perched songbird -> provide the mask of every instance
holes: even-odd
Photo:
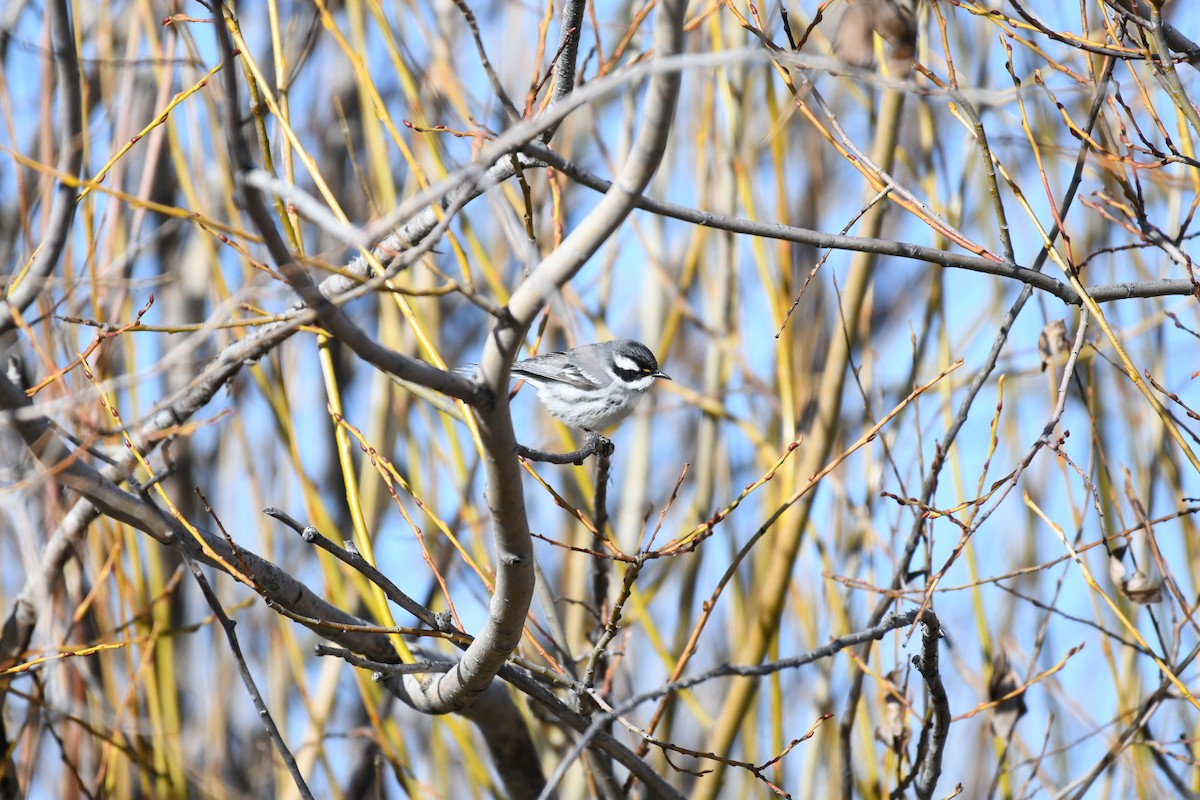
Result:
[[[654,355],[646,346],[634,340],[624,339],[590,344],[562,352],[545,353],[513,364],[512,374],[531,383],[536,387],[540,401],[551,415],[566,424],[590,432],[598,432],[613,425],[627,416],[658,378],[670,380],[669,376],[662,372]]]

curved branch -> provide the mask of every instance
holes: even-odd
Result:
[[[48,597],[63,577],[63,566],[81,544],[89,524],[99,515],[95,506],[84,499],[73,505],[47,540],[38,564],[27,572],[25,583],[16,596],[0,632],[0,665],[12,663],[29,647],[39,617],[39,606],[44,598]],[[0,700],[3,696],[3,687],[0,685]]]
[[[497,556],[496,588],[490,606],[488,620],[453,671],[436,677],[423,685],[412,677],[405,677],[417,707],[434,714],[466,708],[491,682],[521,638],[534,587],[532,544],[524,503],[522,477],[506,390],[512,364],[530,324],[553,293],[570,280],[631,212],[661,160],[666,147],[680,81],[679,71],[666,70],[653,73],[645,94],[644,113],[631,153],[612,188],[558,249],[551,253],[513,293],[508,306],[510,320],[494,326],[480,360],[479,375],[495,399],[494,407],[475,407],[486,478],[485,498],[492,520]],[[681,51],[684,0],[670,0],[658,6],[653,47],[656,59],[675,54]]]
[[[499,677],[542,707],[565,729],[586,735],[591,748],[607,755],[630,771],[644,786],[649,796],[671,800],[683,800],[684,795],[673,788],[661,774],[613,735],[603,730],[591,731],[591,719],[571,707],[527,671],[508,665],[499,672]],[[509,695],[500,682],[493,682],[487,691],[469,708],[461,712],[482,729],[486,728],[485,738],[494,737],[503,739],[505,731],[512,730],[511,717],[519,717]],[[384,686],[410,703],[409,686],[403,685],[399,675],[389,674],[383,680]],[[512,711],[505,711],[503,706],[495,705],[498,701],[507,700]],[[424,653],[432,659],[438,659],[443,657]],[[508,716],[494,715],[496,711],[502,712]],[[503,774],[505,769],[498,765],[497,769]],[[540,791],[545,791],[544,779]]]
[[[261,326],[244,338],[235,340],[209,361],[189,383],[155,404],[131,436],[135,446],[144,454],[151,452],[164,440],[163,433],[186,423],[241,371],[242,367],[263,358],[302,327],[318,321],[317,311],[300,303],[275,322]],[[0,654],[24,650],[31,639],[36,622],[33,593],[47,590],[61,578],[61,567],[98,512],[88,500],[79,500],[63,519],[44,552],[38,575],[30,575],[5,623]],[[460,206],[513,175],[511,158],[502,158],[476,180],[463,182],[440,201],[444,207]],[[391,242],[423,239],[438,228],[437,216],[427,207],[379,246],[381,251]],[[573,86],[575,65],[567,62],[567,52],[560,38],[562,52],[556,65],[554,106],[567,105],[552,116],[551,127],[577,104],[562,104],[558,86]],[[337,273],[322,280],[318,290],[332,303],[361,290],[363,285],[354,278]],[[133,455],[126,450],[114,464],[102,466],[99,473],[108,480],[122,482],[136,465]],[[582,4],[571,2],[564,11],[563,36],[582,23]],[[346,273],[367,274],[361,257],[350,263]],[[645,75],[645,67],[640,67],[629,76]],[[595,86],[586,100],[600,94]],[[609,79],[608,90],[621,84]],[[8,311],[0,305],[0,320]]]
[[[57,173],[76,177],[80,174],[83,158],[82,135],[82,107],[79,66],[74,35],[66,0],[50,0],[46,5],[46,14],[56,66],[56,74],[59,91],[59,127]],[[47,221],[46,235],[33,258],[32,264],[15,288],[10,285],[0,309],[0,335],[14,328],[17,314],[27,308],[41,292],[47,278],[56,266],[65,246],[76,210],[75,187],[70,183],[60,180],[54,192],[54,202]]]
[[[46,418],[32,413],[31,401],[19,387],[0,374],[0,411],[44,467],[53,473],[56,481],[82,497],[73,510],[91,506],[101,513],[151,535],[162,544],[178,550],[186,560],[202,562],[225,572],[228,564],[236,564],[273,609],[278,610],[331,642],[381,663],[396,663],[399,659],[388,638],[371,629],[371,623],[333,606],[277,565],[241,547],[231,547],[226,538],[197,527],[195,535],[147,501],[118,487],[66,446]],[[506,763],[496,765],[511,795],[518,796],[517,787],[526,786],[525,796],[533,797],[544,783],[538,764],[530,762],[534,750],[521,716],[508,694],[498,685],[478,711],[465,716],[478,726],[496,759],[504,758]],[[6,627],[0,665],[17,659],[28,643],[28,635],[21,645]],[[625,751],[625,761],[638,761],[631,752]],[[32,624],[21,630],[31,633]],[[0,698],[5,686],[0,682]]]

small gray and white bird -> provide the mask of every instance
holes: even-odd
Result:
[[[623,339],[585,345],[567,351],[546,353],[515,363],[512,368],[512,374],[536,386],[539,399],[550,415],[570,426],[595,433],[613,425],[631,413],[640,399],[659,378],[670,380],[669,376],[662,372],[654,355],[646,346],[635,340]]]

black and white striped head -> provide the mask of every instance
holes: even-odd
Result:
[[[662,372],[654,355],[646,346],[637,341],[629,339],[623,339],[604,343],[603,347],[606,355],[606,367],[612,377],[634,391],[643,392],[649,389],[657,378],[670,380],[669,376]]]

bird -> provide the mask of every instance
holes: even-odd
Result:
[[[652,351],[637,340],[620,339],[584,345],[565,351],[545,353],[514,363],[511,374],[534,385],[541,403],[549,414],[569,426],[593,434],[613,426],[631,413],[641,398],[658,379],[671,380],[661,369]]]

